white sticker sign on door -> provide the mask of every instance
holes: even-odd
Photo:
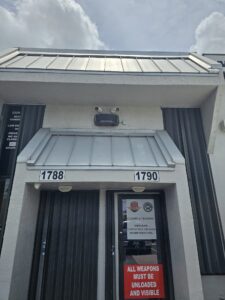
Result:
[[[127,199],[126,201],[127,223],[127,239],[130,240],[147,240],[156,239],[156,230],[155,215],[154,200],[152,199]]]

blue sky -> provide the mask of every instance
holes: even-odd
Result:
[[[99,0],[0,0],[0,49],[16,46],[96,49],[136,50],[173,51],[187,51],[191,49],[200,52],[225,52],[225,0],[115,0],[111,1]]]

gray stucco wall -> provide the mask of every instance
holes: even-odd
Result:
[[[45,112],[43,127],[62,128],[92,129],[102,130],[105,128],[96,127],[94,124],[94,116],[96,113],[95,109],[95,105],[91,106],[67,105],[47,105]],[[162,113],[160,107],[148,107],[150,106],[119,106],[119,110],[118,114],[120,119],[120,123],[118,127],[112,128],[107,128],[108,131],[114,130],[139,129],[163,129],[163,124]],[[113,105],[108,107],[104,106],[102,107],[104,112],[109,112],[114,107]]]
[[[225,300],[225,276],[202,276],[202,282],[204,294],[204,300]]]

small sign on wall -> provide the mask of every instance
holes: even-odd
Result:
[[[140,265],[128,264],[124,264],[124,299],[142,299],[161,298],[165,298],[164,284],[163,275],[163,264],[148,264]]]
[[[19,108],[12,109],[9,111],[9,115],[6,132],[6,138],[5,143],[4,145],[6,150],[15,150],[17,145],[19,132],[19,129],[21,121],[21,107],[17,107]]]
[[[0,175],[8,177],[12,175],[13,173],[14,168],[14,164],[17,153],[17,149],[20,137],[20,132],[22,117],[22,106],[14,105],[8,105],[10,106],[6,106],[6,109],[3,114],[3,120],[6,126],[5,125],[5,129],[3,125],[1,152],[0,171]]]

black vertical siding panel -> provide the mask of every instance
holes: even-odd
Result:
[[[0,211],[0,225],[1,229],[0,236],[0,254],[2,245],[5,227],[7,217],[8,209],[12,187],[13,182],[17,156],[33,136],[42,126],[44,114],[45,107],[38,105],[3,105],[2,114],[2,119],[0,127],[0,179],[9,180],[9,183],[6,196],[3,201],[5,202]],[[15,151],[11,151],[11,152],[8,158],[6,174],[2,174],[1,169],[1,162],[5,161],[6,158],[2,156],[4,152],[3,145],[3,141],[7,127],[7,118],[9,110],[12,106],[21,109],[21,119],[19,128],[17,145]]]
[[[71,200],[70,202],[69,209],[68,224],[68,228],[71,228],[68,232],[68,236],[67,245],[68,249],[67,253],[66,262],[67,267],[65,271],[65,277],[64,294],[62,299],[72,299],[73,297],[73,284],[74,276],[73,267],[75,254],[76,234],[76,226],[77,214],[76,216],[77,210],[77,202],[74,198],[74,204]]]
[[[40,207],[44,206],[46,202],[51,201],[51,207],[49,215],[48,230],[45,259],[42,283],[42,289],[41,300],[70,300],[76,299],[83,300],[97,300],[97,276],[98,254],[98,237],[99,203],[99,195],[97,191],[78,191],[63,194],[59,192],[42,192]],[[30,283],[30,289],[36,289],[35,282],[39,266],[36,262],[40,260],[40,248],[36,246],[40,244],[41,235],[38,232],[41,230],[37,228],[37,236]],[[30,300],[40,300],[35,298],[33,293],[30,292]],[[46,214],[43,208],[40,208],[41,214]],[[43,222],[39,221],[40,227]],[[39,216],[40,220],[44,216]]]
[[[77,279],[75,283],[75,296],[76,294],[78,299],[82,299],[82,277],[84,269],[84,265],[82,259],[86,249],[84,247],[84,238],[85,222],[85,216],[82,217],[84,218],[79,218],[80,215],[85,209],[86,196],[84,193],[83,197],[83,201],[82,201],[80,193],[78,196],[79,206],[78,225],[77,223],[78,231],[76,247],[76,252],[75,269],[77,269]],[[81,288],[76,288],[79,287]]]
[[[79,271],[79,267],[77,262],[77,258],[79,251],[79,242],[78,237],[79,239],[79,233],[81,229],[79,225],[80,221],[79,220],[79,216],[80,212],[78,209],[80,205],[78,195],[75,196],[77,196],[76,199],[77,207],[76,211],[75,228],[74,246],[73,263],[73,269],[77,270],[75,271],[77,272],[73,272],[72,290],[72,297],[74,297],[75,298],[77,294],[76,287],[78,280],[77,276]]]
[[[63,297],[64,287],[65,273],[66,267],[67,245],[68,227],[68,210],[70,201],[68,198],[69,194],[65,194],[64,197],[63,202],[58,196],[57,199],[60,203],[59,208],[60,206],[60,217],[58,220],[60,223],[58,234],[57,244],[56,246],[58,249],[55,264],[56,262],[57,269],[55,275],[54,295],[53,299],[57,300],[61,300]]]
[[[1,119],[2,119],[1,124],[1,128],[0,155],[0,174],[1,178],[8,178],[13,179],[15,167],[16,159],[18,151],[18,145],[20,136],[20,132],[22,116],[22,106],[14,105],[4,105],[3,107]],[[20,122],[16,122],[19,127],[17,133],[17,141],[16,146],[14,149],[10,149],[6,150],[5,147],[8,143],[7,138],[7,134],[10,130],[11,131],[8,127],[9,123],[10,123],[10,119],[12,116],[12,111],[15,111],[20,112],[21,116]]]
[[[96,262],[98,261],[98,232],[93,230],[92,228],[98,228],[99,224],[99,205],[95,204],[99,202],[99,196],[100,195],[96,194],[94,195],[96,196],[92,195],[94,201],[92,203],[92,213],[90,210],[90,214],[94,213],[94,217],[92,218],[92,222],[91,227],[88,228],[94,233],[91,236],[90,240],[91,244],[91,252],[90,268],[87,268],[89,273],[89,280],[91,283],[91,287],[88,291],[88,294],[86,300],[92,298],[92,293],[97,296],[97,279],[96,281],[97,275],[97,271],[96,273],[92,272],[89,271],[95,269],[97,270]],[[90,250],[89,248],[88,250],[88,244],[87,246],[87,254]]]
[[[58,245],[59,234],[58,236],[60,223],[59,221],[61,216],[60,201],[58,201],[55,191],[54,194],[50,195],[46,192],[47,201],[52,201],[52,217],[48,229],[48,236],[46,244],[46,260],[44,266],[43,279],[42,296],[42,300],[53,299],[54,295],[55,283],[55,279],[57,268]],[[45,200],[43,197],[41,200],[43,203]]]
[[[45,107],[38,105],[4,105],[2,112],[2,120],[0,128],[1,132],[0,133],[0,161],[6,159],[3,157],[4,151],[3,146],[3,140],[7,137],[5,136],[7,129],[9,113],[12,108],[21,111],[21,118],[19,126],[16,149],[9,151],[10,155],[7,164],[8,164],[6,173],[0,175],[5,177],[9,177],[13,178],[16,162],[17,156],[30,140],[39,129],[41,128],[43,121]]]
[[[46,201],[39,205],[39,207],[38,218],[36,230],[36,234],[34,246],[34,252],[37,253],[41,253],[42,241],[43,226],[44,222],[46,206]],[[30,283],[28,299],[35,299],[36,293],[36,287],[38,279],[38,270],[36,273],[36,269],[37,271],[39,267],[40,257],[38,256],[33,256],[32,268],[31,272],[33,275],[31,278]]]
[[[1,190],[2,197],[2,201],[0,204],[0,256],[1,254],[1,250],[3,241],[4,233],[6,222],[8,209],[10,196],[11,190],[12,181],[9,179],[4,180],[3,178],[0,183],[2,191]]]
[[[201,117],[200,109],[163,109],[164,124],[166,129],[184,156],[186,161],[186,167],[189,187],[196,235],[199,258],[201,270],[202,274],[225,274],[225,244],[217,202],[211,167],[206,145]]]
[[[110,191],[109,190],[106,194],[106,230],[105,234],[106,244],[106,251],[105,272],[105,299],[110,300],[116,299],[115,298],[115,287],[114,278],[115,272],[114,268],[115,268],[114,258],[115,244],[114,246],[115,240],[115,235],[114,230],[115,226],[114,209],[114,192]]]
[[[18,155],[22,150],[24,148],[34,135],[42,126],[44,115],[45,106],[37,105],[25,105],[23,106],[22,107],[22,120],[20,128],[20,133],[18,149]]]
[[[192,141],[191,135],[195,133],[192,132],[192,128],[185,129],[188,124],[192,126],[192,120],[185,120],[186,115],[185,110],[178,110],[177,113],[179,120],[182,120],[186,122],[180,121],[180,125],[181,133],[180,137],[183,142],[183,151],[181,150],[184,155],[186,162],[186,166],[188,182],[191,200],[192,200],[192,208],[195,227],[196,238],[199,243],[197,244],[198,248],[199,260],[201,268],[202,273],[206,272],[205,268],[204,257],[204,244],[202,240],[203,235],[201,233],[201,227],[199,221],[199,216],[202,212],[199,206],[200,202],[193,200],[198,199],[202,196],[199,193],[199,185],[195,183],[198,182],[196,177],[198,165],[196,163],[192,164],[192,160],[191,158],[195,156],[195,143],[188,145],[188,141]]]

